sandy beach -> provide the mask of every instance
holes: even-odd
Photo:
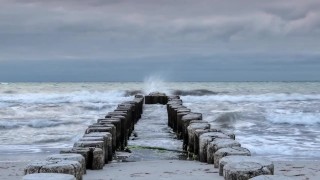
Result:
[[[0,154],[0,179],[3,180],[16,180],[21,179],[24,174],[24,169],[28,163],[38,160],[43,160],[49,155],[53,153],[36,153],[34,154],[25,154],[19,155],[15,154],[13,155],[4,154]]]
[[[211,165],[195,161],[177,160],[150,160],[152,161],[120,162],[114,161],[104,166],[104,170],[88,170],[86,175],[83,176],[84,180],[100,180],[105,179],[116,180],[135,179],[139,180],[156,179],[161,179],[190,180],[194,179],[213,180],[223,180],[223,177],[218,175],[218,170]],[[320,176],[320,161],[275,161],[275,175],[283,175],[302,180],[318,180]],[[23,170],[28,163],[35,160],[43,160],[47,154],[31,154],[33,155],[5,156],[0,156],[0,180],[18,180],[23,178]]]

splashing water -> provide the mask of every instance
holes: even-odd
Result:
[[[168,85],[165,81],[164,78],[158,75],[153,75],[146,78],[145,77],[144,83],[144,87],[143,92],[146,94],[148,94],[152,92],[160,92],[168,94],[172,94],[171,93],[169,89]]]

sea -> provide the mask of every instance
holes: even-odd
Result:
[[[114,110],[119,103],[132,99],[134,94],[140,93],[145,94],[156,91],[165,93],[169,95],[180,95],[184,105],[194,112],[199,112],[203,114],[203,119],[209,122],[213,127],[229,129],[236,134],[236,140],[251,151],[252,155],[266,157],[277,160],[320,160],[320,82],[166,82],[158,78],[150,78],[143,82],[67,83],[0,83],[0,156],[43,153],[44,152],[56,152],[60,149],[71,147],[83,134],[87,126],[95,122],[109,112]],[[140,143],[146,142],[145,146],[156,147],[172,150],[181,150],[181,143],[176,143],[173,132],[163,126],[167,118],[164,105],[147,105],[142,121],[155,125],[160,123],[162,131],[157,131],[158,126],[153,126],[153,130],[147,131],[141,125],[144,134],[161,133],[163,130],[170,134],[154,142],[149,143],[140,137]],[[132,145],[137,145],[137,141],[132,141]]]

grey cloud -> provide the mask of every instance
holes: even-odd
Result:
[[[292,8],[286,8],[274,7],[272,8],[267,8],[265,11],[265,12],[279,17],[283,19],[284,20],[289,21],[301,19],[305,18],[307,16],[308,10],[304,9],[300,9],[300,8],[294,11],[293,12]]]
[[[303,62],[307,64],[314,64],[316,58],[320,49],[320,3],[316,0],[272,0],[268,1],[246,0],[241,1],[235,0],[203,0],[199,1],[189,0],[178,1],[166,0],[139,0],[133,1],[125,0],[0,0],[0,61],[13,61],[17,63],[24,61],[72,61],[77,60],[81,61],[132,62],[156,62],[161,61],[170,62],[180,60],[195,66],[197,58],[203,63],[208,61],[207,66],[223,58],[229,66],[225,65],[221,68],[230,71],[238,66],[243,68],[255,66],[255,63],[268,64],[266,68],[270,70],[278,63],[279,67],[288,62],[298,66]],[[178,64],[174,63],[177,68]]]

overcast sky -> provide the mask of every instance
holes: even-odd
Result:
[[[315,0],[0,0],[0,81],[134,81],[140,81],[151,75],[159,75],[170,81],[311,81],[320,80],[320,0]]]

